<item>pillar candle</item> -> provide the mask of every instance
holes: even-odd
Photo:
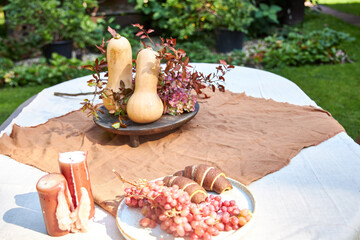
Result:
[[[70,213],[73,208],[69,191],[66,180],[63,175],[56,173],[51,173],[46,175],[39,179],[37,183],[36,188],[38,193],[46,229],[49,235],[54,236],[62,236],[69,233],[71,225]]]
[[[90,208],[89,219],[93,217],[95,213],[95,208],[91,188],[90,180],[87,163],[87,153],[82,151],[75,151],[71,152],[59,153],[59,165],[61,173],[63,174],[67,181],[74,206],[76,209],[79,205],[83,194],[88,194],[88,196],[84,196],[84,199],[87,198],[90,200]]]

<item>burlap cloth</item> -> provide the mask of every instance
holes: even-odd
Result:
[[[178,130],[169,133],[140,137],[141,146],[134,148],[130,147],[128,136],[115,135],[102,130],[93,123],[92,118],[78,110],[59,117],[51,119],[46,123],[33,127],[21,127],[14,125],[10,136],[4,134],[0,139],[0,153],[7,155],[20,162],[31,165],[47,172],[59,172],[57,160],[59,152],[73,151],[77,150],[88,151],[88,162],[94,198],[97,203],[114,215],[123,191],[123,185],[112,172],[114,168],[129,180],[136,180],[140,178],[153,179],[174,173],[188,165],[203,163],[219,167],[230,177],[247,184],[284,167],[302,148],[318,144],[344,130],[342,126],[326,111],[310,106],[300,106],[257,98],[249,97],[244,94],[226,93],[214,93],[210,99],[200,100],[200,110],[196,117]]]

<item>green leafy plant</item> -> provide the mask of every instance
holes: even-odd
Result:
[[[213,23],[216,17],[213,13],[213,4],[214,0],[201,0],[197,1],[187,0],[151,0],[147,1],[135,0],[130,0],[129,2],[135,3],[135,9],[141,12],[149,18],[150,18],[154,26],[165,31],[172,36],[181,39],[187,39],[199,31],[205,31],[214,29]]]
[[[24,39],[8,37],[0,37],[0,56],[3,57],[11,59],[15,61],[17,61],[23,59],[34,57],[40,54],[40,49],[38,49],[38,44],[41,40],[36,36],[35,36],[31,38],[24,38]]]
[[[254,20],[249,27],[249,33],[252,37],[256,37],[268,35],[275,32],[277,27],[279,26],[278,15],[282,8],[279,6],[274,4],[268,5],[264,3],[260,3],[253,15],[254,15]]]
[[[97,6],[97,0],[91,0],[35,0],[24,1],[22,0],[9,0],[9,3],[3,8],[6,13],[6,17],[9,28],[13,31],[23,33],[12,36],[18,41],[25,39],[38,45],[44,45],[54,41],[68,40],[72,39],[77,47],[83,48],[88,44],[95,44],[91,34],[95,31],[98,26],[91,20],[90,16],[87,12],[87,9]]]
[[[255,13],[255,18],[259,19],[262,18],[267,18],[271,21],[275,23],[279,23],[278,19],[277,18],[277,14],[281,9],[282,8],[276,5],[269,5],[262,3],[260,3],[259,7]]]
[[[339,32],[328,28],[321,30],[313,31],[308,34],[304,34],[295,31],[289,32],[287,36],[281,36],[275,35],[265,38],[266,48],[254,53],[257,55],[262,57],[258,59],[262,64],[268,68],[271,68],[284,65],[293,66],[298,66],[308,64],[331,63],[340,63],[349,62],[350,60],[345,51],[339,47],[342,42],[352,40],[348,33]]]
[[[55,84],[78,77],[83,76],[90,74],[90,71],[80,68],[84,63],[76,58],[68,59],[55,53],[54,53],[50,61],[50,65],[45,62],[47,61],[43,58],[37,63],[29,65],[15,65],[7,59],[0,58],[1,62],[6,63],[10,68],[0,68],[0,84],[6,87],[30,86],[47,84],[51,85]]]
[[[252,4],[250,0],[201,0],[197,1],[187,0],[150,0],[146,1],[140,0],[132,0],[128,1],[135,4],[135,9],[141,12],[149,18],[154,26],[163,30],[175,37],[179,39],[187,39],[195,35],[197,32],[212,31],[217,27],[221,27],[229,29],[232,31],[240,31],[247,32],[247,28],[254,19],[251,13],[256,10],[256,7]]]
[[[4,70],[14,67],[14,63],[11,59],[7,58],[0,57],[0,70]]]
[[[221,28],[225,28],[231,31],[240,31],[246,33],[248,32],[248,27],[254,20],[252,14],[256,9],[255,4],[254,6],[250,0],[215,0],[214,5],[214,11],[216,16],[215,25]]]

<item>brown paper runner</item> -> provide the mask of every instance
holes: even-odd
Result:
[[[123,189],[123,185],[112,172],[114,168],[129,180],[136,180],[140,178],[153,179],[174,173],[188,165],[203,163],[216,166],[223,170],[228,176],[246,184],[278,170],[287,165],[292,157],[296,155],[302,148],[318,144],[344,130],[342,126],[326,111],[309,106],[300,106],[257,98],[249,97],[244,94],[226,93],[215,93],[210,99],[200,101],[200,111],[196,117],[178,130],[170,133],[140,137],[141,146],[131,149],[128,136],[114,135],[99,128],[93,123],[92,118],[79,111],[71,112],[63,116],[51,119],[46,123],[33,127],[21,127],[14,125],[10,136],[4,134],[0,141],[0,153],[7,155],[20,162],[31,165],[48,172],[59,172],[57,161],[59,152],[73,151],[77,150],[88,151],[88,163],[95,202],[114,215]]]

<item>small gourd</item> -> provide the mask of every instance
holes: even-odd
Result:
[[[108,80],[104,92],[107,97],[103,99],[103,103],[106,109],[110,112],[115,112],[118,106],[117,106],[113,96],[112,91],[116,93],[120,91],[120,85],[121,79],[124,83],[126,88],[132,88],[132,49],[130,44],[128,40],[124,37],[117,34],[109,42],[107,46],[107,52],[108,76]]]
[[[160,68],[160,60],[157,58],[158,54],[157,52],[151,49],[147,48],[140,51],[137,56],[136,65],[135,88],[133,93],[127,103],[127,113],[130,119],[134,122],[143,124],[153,122],[157,120],[162,117],[163,111],[163,104],[160,98],[157,93],[157,86]]]

